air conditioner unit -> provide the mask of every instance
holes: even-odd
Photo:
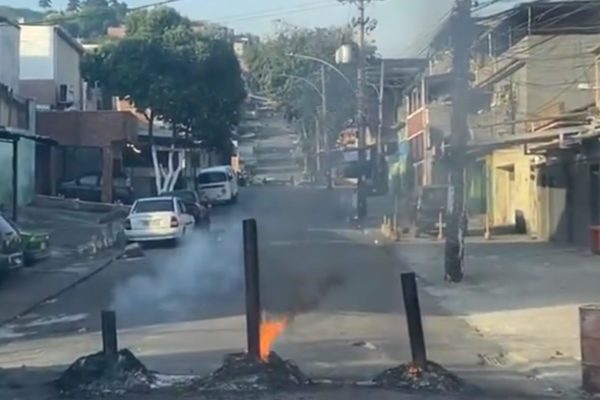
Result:
[[[59,85],[58,99],[58,103],[62,105],[69,105],[74,103],[74,90],[73,86],[68,85],[64,84]]]

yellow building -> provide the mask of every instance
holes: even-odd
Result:
[[[511,148],[495,150],[487,157],[486,162],[488,169],[488,183],[489,187],[488,204],[488,216],[493,227],[499,228],[504,227],[515,229],[520,232],[536,235],[538,231],[538,202],[536,170],[534,164],[533,156],[526,155],[524,146],[516,146]]]

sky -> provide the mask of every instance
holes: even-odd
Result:
[[[348,24],[356,13],[356,7],[349,5],[342,5],[336,0],[180,0],[170,5],[191,19],[210,20],[231,27],[237,32],[249,32],[263,36],[272,33],[281,22],[277,20],[294,25],[310,27]],[[382,56],[391,58],[415,56],[425,47],[440,21],[446,14],[455,0],[376,0],[368,6],[367,15],[379,21],[372,37]],[[37,9],[38,0],[0,0],[0,5],[5,5]],[[140,6],[153,3],[158,0],[125,0],[130,7]],[[68,0],[53,0],[54,8],[64,8]]]

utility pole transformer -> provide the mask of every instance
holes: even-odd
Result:
[[[466,226],[465,201],[465,169],[467,161],[466,147],[470,136],[468,124],[470,58],[470,50],[472,34],[471,7],[471,0],[456,0],[455,9],[451,18],[451,33],[453,52],[452,63],[453,73],[452,100],[451,131],[449,151],[445,160],[449,163],[450,174],[449,178],[452,189],[449,203],[446,240],[445,247],[445,279],[451,282],[462,282],[464,275],[464,239]]]

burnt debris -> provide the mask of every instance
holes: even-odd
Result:
[[[116,359],[112,362],[101,352],[79,358],[67,369],[55,383],[60,393],[68,395],[79,395],[86,394],[95,396],[106,394],[121,394],[127,392],[146,392],[150,390],[156,378],[136,357],[131,351],[124,349],[118,352]]]
[[[210,375],[199,382],[200,389],[210,391],[237,391],[242,392],[288,390],[295,389],[312,383],[310,379],[302,373],[296,365],[290,361],[281,359],[276,353],[271,352],[266,362],[248,353],[236,353],[227,355],[222,366]]]
[[[466,386],[464,381],[452,373],[441,366],[428,360],[424,368],[420,368],[412,363],[402,365],[385,371],[373,379],[373,383],[377,386],[388,389],[397,389],[411,391],[425,391],[441,393],[456,392],[461,392],[465,390]]]

